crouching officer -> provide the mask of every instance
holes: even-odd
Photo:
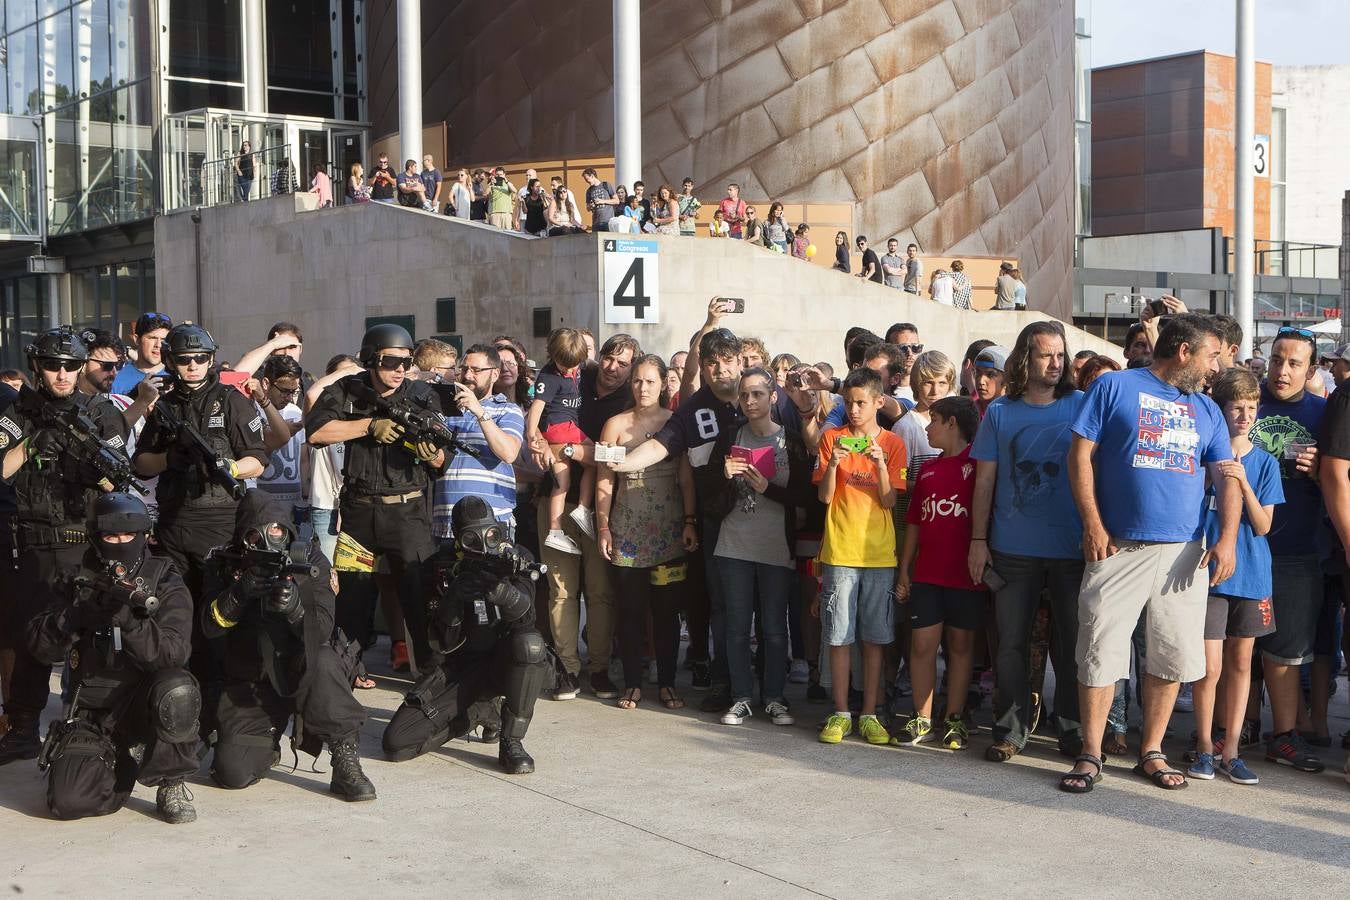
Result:
[[[439,398],[430,386],[407,377],[412,364],[413,340],[402,326],[384,324],[371,327],[363,338],[359,358],[366,371],[342,378],[325,388],[305,419],[307,439],[314,448],[345,442],[344,480],[339,505],[341,528],[335,556],[341,594],[337,625],[364,650],[370,647],[377,593],[373,572],[379,557],[384,557],[397,584],[398,595],[419,667],[423,666],[430,652],[426,642],[425,606],[422,600],[422,564],[435,550],[431,521],[431,487],[445,466],[445,452],[429,441],[421,440],[392,419],[391,405],[441,422]]]
[[[90,397],[77,390],[78,378],[88,359],[87,347],[76,333],[63,327],[41,334],[26,350],[36,389],[24,388],[10,406],[0,410],[0,477],[14,486],[17,509],[13,517],[15,575],[0,588],[8,597],[10,621],[0,625],[16,654],[6,707],[12,729],[0,739],[0,765],[37,757],[40,748],[39,719],[48,699],[51,666],[33,657],[22,638],[26,624],[36,615],[52,608],[58,599],[52,585],[78,571],[88,546],[84,522],[94,498],[115,487],[94,462],[125,464],[127,428],[119,410],[105,397]]]
[[[157,787],[156,808],[163,819],[173,825],[195,821],[196,813],[183,779],[198,769],[200,691],[186,667],[191,645],[192,600],[170,561],[150,554],[145,544],[152,522],[144,503],[131,495],[109,493],[96,499],[87,526],[91,544],[76,575],[60,584],[64,602],[30,621],[26,633],[31,652],[48,665],[68,660],[73,693],[68,716],[51,726],[38,764],[47,771],[47,802],[53,816],[66,820],[113,813],[125,804],[135,783]]]
[[[256,783],[279,759],[280,740],[290,718],[295,717],[292,745],[316,757],[326,742],[332,758],[331,792],[348,801],[373,800],[377,793],[360,766],[356,741],[366,715],[350,691],[357,653],[335,627],[331,570],[316,541],[299,542],[289,513],[265,491],[252,489],[239,505],[233,539],[208,557],[206,594],[210,598],[201,614],[204,634],[223,639],[224,686],[217,708],[218,737],[210,775],[222,788],[241,789]]]
[[[502,525],[482,498],[470,495],[458,501],[451,512],[455,545],[438,551],[428,563],[428,620],[437,654],[392,719],[383,736],[383,749],[390,760],[405,761],[434,749],[474,728],[469,709],[477,702],[503,696],[498,765],[510,775],[534,772],[534,761],[522,745],[536,701],[552,671],[545,644],[535,625],[533,583],[546,570],[535,564],[524,549],[510,542]]]

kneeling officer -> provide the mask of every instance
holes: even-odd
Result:
[[[202,630],[208,638],[223,638],[224,688],[217,707],[218,733],[211,771],[215,783],[234,790],[255,784],[279,759],[280,740],[292,715],[295,719],[291,745],[317,757],[325,742],[330,748],[332,768],[331,792],[348,801],[375,800],[375,788],[361,769],[357,739],[365,718],[363,706],[352,696],[351,685],[359,651],[335,626],[335,600],[330,566],[315,541],[298,541],[289,513],[263,490],[251,489],[239,504],[231,543],[214,549],[207,560]]]
[[[433,554],[423,572],[430,578],[426,593],[428,626],[435,656],[386,728],[383,738],[384,753],[393,761],[404,761],[433,750],[450,740],[468,733],[475,724],[469,710],[477,702],[503,696],[498,764],[510,775],[534,772],[534,761],[522,745],[537,699],[551,673],[545,642],[535,626],[533,583],[546,569],[533,563],[528,552],[509,541],[502,526],[481,496],[466,496],[456,503],[451,514],[455,545]]]
[[[68,716],[50,727],[38,764],[47,771],[47,801],[52,814],[62,820],[109,814],[123,807],[136,781],[157,788],[156,809],[172,825],[194,821],[197,815],[182,779],[198,770],[200,694],[197,682],[185,668],[191,648],[192,600],[187,588],[168,560],[150,555],[145,545],[152,521],[141,499],[110,492],[95,499],[87,528],[91,544],[76,575],[58,586],[63,601],[29,621],[26,634],[33,656],[49,665],[68,659],[74,691]]]

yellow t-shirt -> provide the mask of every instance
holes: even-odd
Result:
[[[858,568],[893,567],[897,565],[894,522],[891,510],[882,508],[879,502],[877,464],[865,453],[851,453],[840,462],[835,474],[836,484],[833,498],[827,509],[819,561],[825,564]],[[885,454],[890,483],[897,491],[904,491],[907,454],[903,439],[883,428],[874,439],[880,442]],[[826,473],[836,440],[851,431],[846,426],[825,431],[819,443],[819,462],[812,478],[817,484]]]

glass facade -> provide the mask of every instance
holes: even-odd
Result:
[[[0,281],[0,367],[26,369],[23,348],[27,347],[46,326],[45,314],[47,293],[50,283],[49,276],[25,276]]]
[[[129,338],[131,325],[141,313],[154,309],[155,287],[154,260],[148,259],[72,271],[69,276],[71,309],[71,323],[79,327],[93,327],[107,330],[124,338]]]

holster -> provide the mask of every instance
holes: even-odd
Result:
[[[448,675],[443,665],[437,665],[418,681],[414,688],[405,695],[404,702],[409,707],[418,709],[429,719],[436,720],[442,711],[432,703],[438,695],[442,693],[448,682]]]

